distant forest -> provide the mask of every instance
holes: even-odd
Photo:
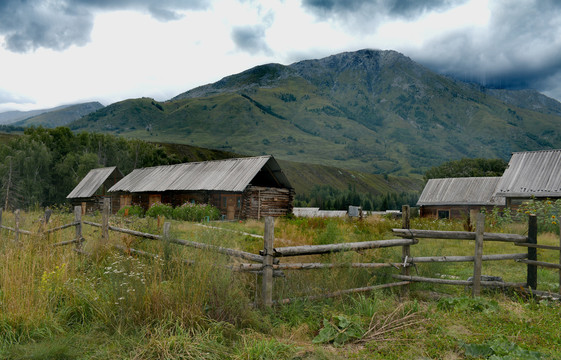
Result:
[[[82,178],[92,169],[102,167],[117,166],[125,175],[135,168],[178,163],[183,160],[173,155],[169,155],[159,146],[140,140],[130,140],[110,135],[86,132],[75,134],[67,127],[59,127],[54,129],[36,128],[26,128],[24,134],[0,146],[0,206],[6,209],[27,208],[34,206],[49,206],[66,203],[66,197]]]
[[[295,197],[294,207],[318,207],[323,210],[348,210],[348,206],[361,206],[363,210],[370,211],[400,210],[402,205],[406,205],[415,206],[420,194],[416,192],[389,193],[383,194],[359,193],[351,186],[346,190],[339,190],[327,185],[316,185],[309,194],[297,194]]]

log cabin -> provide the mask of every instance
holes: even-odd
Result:
[[[506,205],[510,208],[515,208],[522,204],[524,201],[532,199],[541,200],[550,199],[554,200],[561,199],[561,149],[548,150],[519,152],[513,153],[507,168],[497,186],[496,195],[506,197]]]
[[[283,216],[292,212],[294,193],[293,188],[273,156],[263,156],[178,164],[135,169],[109,189],[109,193],[114,194],[119,200],[119,206],[138,205],[146,209],[156,203],[164,203],[177,207],[187,202],[211,204],[220,210],[224,219],[230,220],[241,219],[259,219],[265,216]]]
[[[66,198],[71,201],[72,206],[82,206],[82,214],[102,209],[103,205],[103,198],[112,196],[108,192],[109,189],[124,177],[117,167],[107,167],[103,168],[92,169],[78,184],[70,193]],[[115,212],[119,209],[119,204],[118,199],[112,198],[111,205],[112,211]]]
[[[427,217],[457,219],[468,219],[485,208],[488,212],[494,207],[505,208],[505,198],[501,196],[497,196],[495,191],[501,177],[464,177],[462,178],[451,178],[429,179],[423,190],[417,204],[420,208],[420,217]]]

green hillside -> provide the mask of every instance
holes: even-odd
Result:
[[[216,83],[194,89],[162,104],[147,98],[129,100],[110,105],[71,124],[73,130],[103,131],[153,141],[181,143],[251,155],[272,154],[278,159],[327,165],[375,174],[389,174],[418,177],[429,168],[445,161],[467,157],[508,159],[513,151],[561,147],[560,116],[550,105],[559,103],[553,100],[536,110],[521,96],[501,100],[481,87],[457,81],[434,73],[397,52],[389,51],[362,50],[357,52],[340,54],[317,60],[304,61],[287,66],[276,64],[263,65],[223,79]],[[540,100],[547,97],[536,93]]]
[[[90,102],[86,103],[67,106],[63,108],[45,112],[14,123],[13,126],[21,126],[25,127],[30,126],[40,126],[48,128],[52,128],[66,125],[84,116],[102,108],[104,106],[98,102]]]

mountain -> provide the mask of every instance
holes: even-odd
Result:
[[[162,103],[146,98],[128,100],[113,104],[88,115],[68,125],[75,130],[104,131],[154,141],[175,142],[254,155],[273,154],[278,159],[327,165],[370,173],[418,176],[429,168],[445,161],[467,157],[497,158],[508,159],[513,151],[561,148],[561,104],[538,93],[492,90],[437,74],[394,51],[362,50],[334,55],[321,59],[301,61],[288,66],[277,64],[261,65],[211,84],[190,90]]]
[[[485,89],[485,92],[499,99],[508,104],[546,114],[561,116],[561,103],[534,90],[528,89],[519,90],[499,89]]]
[[[64,105],[55,108],[26,111],[9,111],[0,113],[0,124],[6,125],[7,124],[11,124],[15,122],[39,115],[43,113],[51,111],[55,111],[64,108],[70,105]]]
[[[19,121],[13,123],[12,125],[25,127],[32,126],[42,126],[47,128],[51,128],[59,126],[64,126],[86,115],[103,108],[102,104],[98,102],[89,102],[78,104],[65,106],[45,111],[39,114],[31,116]]]

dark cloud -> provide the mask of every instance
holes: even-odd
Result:
[[[239,49],[252,54],[259,53],[263,53],[268,55],[272,54],[272,51],[267,44],[265,39],[266,31],[272,24],[274,19],[274,13],[268,12],[263,16],[261,24],[255,25],[242,26],[234,27],[231,35],[234,42]]]
[[[4,47],[15,52],[25,52],[34,50],[41,47],[58,50],[62,50],[74,45],[83,45],[89,42],[94,19],[94,12],[108,10],[135,10],[148,12],[155,18],[161,21],[175,20],[180,17],[176,10],[191,9],[203,9],[208,2],[202,0],[60,0],[56,1],[44,0],[1,0],[0,5],[0,35],[4,35],[5,39]]]
[[[235,27],[232,31],[232,39],[238,48],[243,51],[250,53],[257,53],[262,52],[266,54],[272,54],[271,50],[268,46],[264,38],[266,29],[263,25],[258,25],[256,26],[245,26]]]
[[[486,30],[475,29],[445,34],[429,43],[424,47],[409,55],[435,71],[448,74],[463,80],[477,82],[490,87],[519,89],[524,88],[532,88],[552,94],[556,93],[556,98],[561,100],[561,95],[557,81],[561,76],[561,3],[553,1],[536,1],[519,2],[515,7],[509,1],[492,3],[490,26]]]
[[[427,11],[438,10],[443,10],[455,5],[461,4],[467,0],[379,0],[303,0],[303,6],[318,16],[323,17],[327,16],[340,19],[346,22],[350,26],[354,25],[369,29],[377,25],[377,20],[387,16],[403,18],[417,18]],[[357,24],[356,19],[361,19]]]

